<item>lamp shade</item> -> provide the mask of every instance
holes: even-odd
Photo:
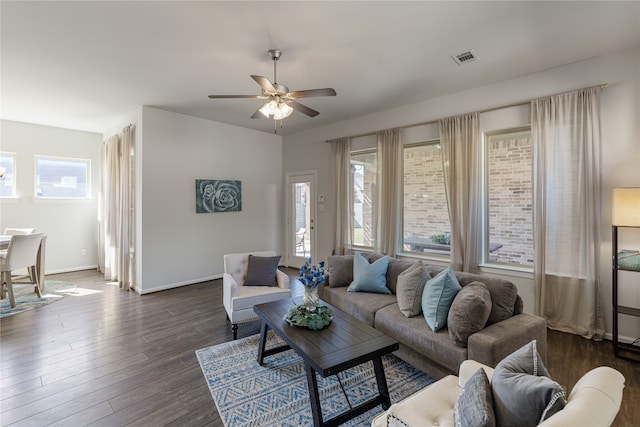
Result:
[[[640,227],[640,187],[638,188],[615,188],[613,191],[613,200],[612,223],[615,226],[619,226]]]

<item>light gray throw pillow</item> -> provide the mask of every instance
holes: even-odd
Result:
[[[462,287],[454,299],[448,314],[447,323],[450,336],[454,343],[458,346],[466,348],[469,336],[483,329],[492,310],[492,303],[489,291],[485,284],[480,282],[475,281]]]
[[[327,266],[328,274],[328,283],[329,287],[340,287],[349,286],[353,280],[353,255],[333,255],[328,258]]]
[[[484,369],[480,368],[471,377],[466,383],[459,395],[454,406],[454,423],[455,427],[496,427],[496,420],[493,407],[493,396],[490,383]]]
[[[498,425],[505,426],[531,427],[536,426],[565,407],[565,392],[560,385],[550,378],[537,351],[537,342],[533,340],[498,363],[496,367],[491,381],[494,400],[494,408]]]
[[[425,285],[430,276],[427,270],[423,266],[421,261],[417,261],[407,269],[398,275],[397,280],[396,292],[399,309],[406,317],[412,317],[421,313],[422,309],[422,296]]]

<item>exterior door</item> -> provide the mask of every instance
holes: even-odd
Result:
[[[315,190],[316,172],[308,172],[287,174],[287,201],[288,211],[287,222],[287,266],[299,268],[310,257],[315,258]]]

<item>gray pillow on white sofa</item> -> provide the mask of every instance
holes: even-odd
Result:
[[[498,425],[505,426],[534,427],[565,407],[565,392],[560,385],[551,379],[537,351],[535,339],[498,363],[491,380],[494,402],[494,408]]]

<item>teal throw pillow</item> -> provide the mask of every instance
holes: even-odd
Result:
[[[455,297],[461,288],[451,267],[448,267],[433,278],[427,281],[422,296],[422,310],[426,321],[430,328],[435,332],[445,327],[447,323],[447,317],[452,303]]]
[[[350,292],[367,292],[387,294],[391,294],[391,292],[386,286],[386,276],[389,260],[388,256],[383,257],[370,264],[368,260],[361,254],[356,254],[353,259],[353,280],[347,290]]]

